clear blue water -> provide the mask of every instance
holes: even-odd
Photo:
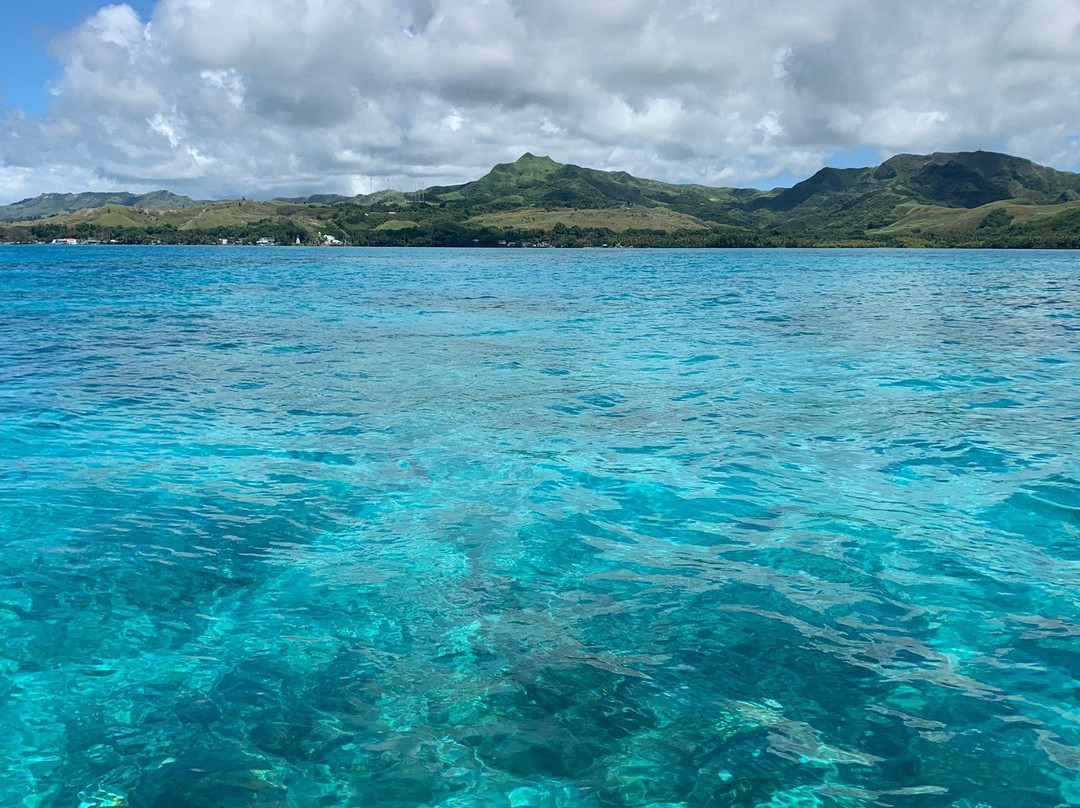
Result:
[[[1060,806],[1080,800],[1080,253],[731,251],[375,251],[0,247],[0,805],[24,808],[216,808],[337,806],[556,807]]]

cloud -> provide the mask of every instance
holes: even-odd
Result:
[[[361,178],[397,176],[412,185],[466,180],[525,151],[672,181],[763,185],[781,174],[805,175],[845,150],[920,151],[1001,147],[1062,168],[1080,168],[1080,0],[818,0],[439,0],[160,0],[147,21],[126,5],[107,6],[51,44],[61,68],[47,113],[35,120],[8,109],[0,125],[0,201],[44,188],[66,174],[74,187],[168,187],[199,196],[276,194],[364,188]]]

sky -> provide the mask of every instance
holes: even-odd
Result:
[[[1080,170],[1080,0],[456,0],[153,0],[107,5],[91,0],[0,0],[0,204],[53,191],[167,189],[201,198],[366,192],[392,186],[405,190],[469,180],[528,151],[566,162],[674,182],[765,187],[790,184],[825,166],[874,165],[892,154],[981,149],[1004,151],[1063,169]]]

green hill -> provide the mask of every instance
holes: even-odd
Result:
[[[768,191],[673,184],[556,162],[549,157],[526,154],[515,162],[498,165],[475,181],[408,194],[393,190],[352,197],[317,195],[292,200],[199,202],[163,192],[148,195],[114,194],[45,195],[0,209],[0,220],[20,220],[0,229],[5,240],[45,240],[68,236],[124,241],[207,242],[264,238],[313,244],[327,234],[351,244],[493,246],[500,243],[547,243],[569,246],[617,243],[647,246],[828,245],[1080,247],[1080,175],[1056,170],[1005,154],[978,152],[896,155],[875,168],[825,168],[791,187]]]
[[[609,172],[558,163],[546,156],[536,156],[527,153],[513,163],[496,165],[487,175],[475,181],[454,186],[438,186],[427,189],[424,196],[434,201],[450,204],[482,206],[495,210],[527,208],[607,209],[622,206],[667,207],[678,212],[733,224],[747,223],[747,217],[740,212],[739,206],[762,195],[761,191],[672,184],[637,178],[625,172]]]
[[[165,190],[161,190],[139,195],[126,192],[91,192],[71,194],[50,193],[27,199],[5,206],[0,206],[0,221],[15,221],[28,220],[110,205],[120,205],[139,209],[158,208],[183,208],[194,207],[200,203],[186,196],[177,195]]]
[[[312,195],[299,197],[278,197],[274,201],[286,202],[297,204],[313,204],[330,205],[342,203],[347,203],[356,201],[356,197],[350,197],[337,194],[316,194]]]
[[[851,169],[824,168],[810,178],[772,196],[756,200],[752,205],[763,215],[759,221],[788,232],[883,231],[891,225],[911,217],[913,208],[922,205],[956,211],[945,218],[957,218],[959,209],[973,209],[996,202],[1013,202],[1019,204],[1052,205],[1080,199],[1080,175],[1044,167],[1024,159],[1002,154],[978,151],[963,153],[937,153],[930,155],[898,155],[873,168]]]
[[[332,205],[339,204],[374,205],[386,203],[402,203],[421,196],[423,192],[408,193],[392,189],[385,189],[368,194],[360,194],[351,197],[335,194],[320,194],[298,197],[280,197],[270,201],[309,205]]]
[[[965,153],[937,153],[930,155],[897,155],[875,168],[851,169],[824,168],[812,177],[759,203],[761,207],[784,212],[809,202],[831,201],[834,205],[838,203],[861,202],[869,195],[888,195],[902,200],[953,207],[974,208],[997,201],[1020,200],[1036,204],[1049,204],[1080,198],[1080,175],[1039,166],[1031,161],[1002,154],[978,151]]]

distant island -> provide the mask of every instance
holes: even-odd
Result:
[[[526,154],[513,163],[497,165],[482,178],[459,185],[431,187],[417,192],[386,191],[353,197],[322,195],[290,199],[201,201],[163,191],[142,195],[126,193],[47,194],[0,207],[0,241],[20,243],[62,242],[113,243],[504,247],[937,247],[1080,248],[1080,174],[1055,170],[1012,155],[978,151],[896,156],[873,168],[823,169],[797,185],[767,191],[666,183],[556,162],[550,158]]]

